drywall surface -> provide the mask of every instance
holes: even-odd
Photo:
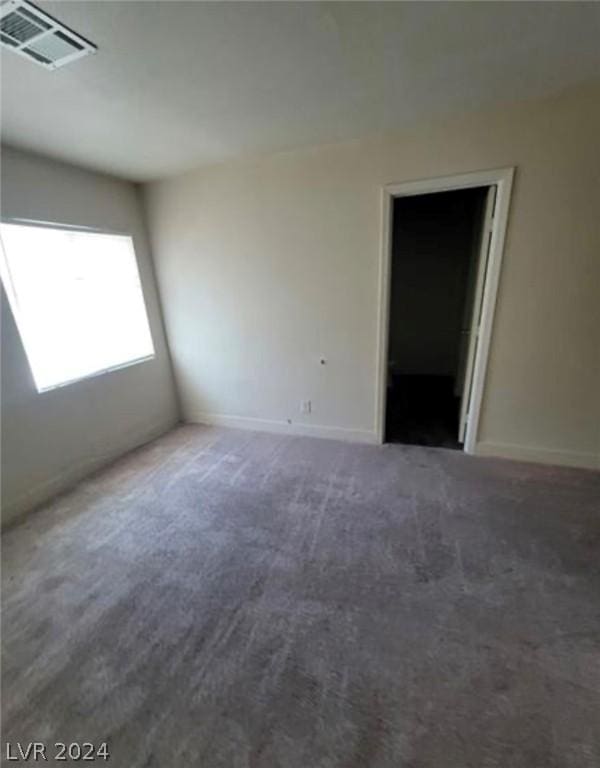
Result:
[[[382,232],[382,187],[387,184],[504,166],[517,166],[478,439],[479,452],[597,467],[600,412],[600,233],[598,212],[600,200],[600,83],[592,83],[549,100],[507,106],[489,113],[474,113],[385,138],[323,147],[218,166],[149,185],[145,189],[155,262],[184,417],[188,419],[375,440],[376,368],[378,337],[378,287]],[[299,402],[311,399],[312,413],[300,414]]]
[[[241,155],[364,137],[443,114],[454,114],[510,99],[540,97],[596,75],[600,67],[600,4],[592,2],[519,3],[329,2],[144,2],[71,2],[44,0],[43,9],[100,46],[101,56],[92,56],[52,77],[22,56],[3,55],[0,86],[3,106],[2,129],[10,143],[137,180],[150,180]]]
[[[480,228],[482,189],[477,189],[399,198],[394,200],[389,330],[389,362],[395,373],[450,376],[454,378],[457,374],[469,266],[475,255],[474,240]]]
[[[133,447],[163,432],[178,421],[178,409],[138,192],[133,185],[4,147],[1,156],[1,209],[3,217],[18,217],[93,227],[128,233],[133,237],[156,353],[153,360],[94,377],[43,393],[37,392],[7,298],[2,294],[2,520],[4,524],[97,467]]]

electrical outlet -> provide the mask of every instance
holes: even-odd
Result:
[[[309,400],[304,400],[300,401],[300,412],[306,414],[312,413],[311,412],[311,401]]]

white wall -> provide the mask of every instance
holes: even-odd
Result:
[[[8,301],[2,295],[2,377],[2,520],[4,524],[109,460],[165,431],[178,421],[178,409],[140,203],[137,189],[132,185],[8,148],[3,146],[1,160],[1,210],[3,216],[28,218],[95,227],[130,233],[133,237],[156,353],[156,359],[39,394],[36,390]]]
[[[185,418],[374,440],[378,272],[381,232],[381,189],[384,184],[511,165],[517,168],[478,443],[479,452],[586,466],[598,466],[600,412],[600,183],[600,86],[597,82],[539,103],[519,104],[422,126],[393,137],[292,152],[219,166],[147,186],[146,197],[157,273]],[[300,415],[299,400],[312,399],[313,413]]]

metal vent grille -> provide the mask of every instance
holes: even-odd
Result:
[[[26,0],[4,0],[0,5],[0,40],[3,46],[49,69],[55,69],[97,50],[94,45],[30,3]]]
[[[28,18],[26,13],[12,12],[2,18],[0,25],[1,31],[19,42],[25,42],[48,29],[50,25],[43,23],[36,23]]]

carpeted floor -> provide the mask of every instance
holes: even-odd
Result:
[[[367,768],[597,768],[600,764],[600,474],[473,458],[454,451],[402,446],[371,447],[310,439],[184,426],[115,464],[3,535],[3,742],[108,742],[110,765],[126,768]]]

